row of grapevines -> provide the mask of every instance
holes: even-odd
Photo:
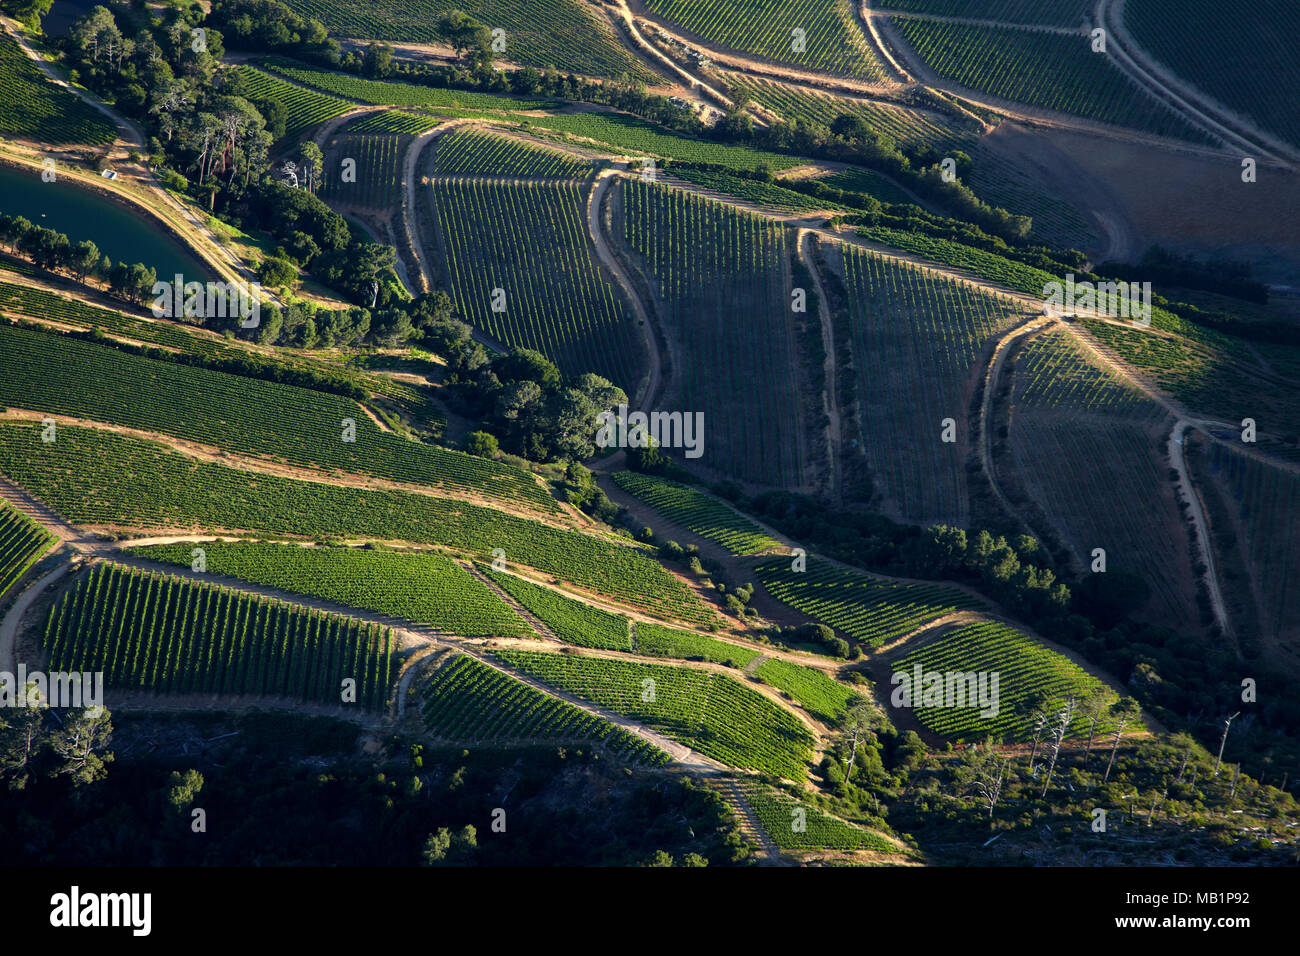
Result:
[[[755,783],[742,788],[746,800],[753,809],[761,825],[779,848],[793,850],[820,849],[854,850],[864,849],[893,854],[900,852],[897,847],[875,832],[852,824],[788,797],[778,791]]]
[[[295,141],[306,131],[352,109],[352,105],[338,98],[300,87],[276,78],[254,67],[244,64],[234,68],[242,81],[243,95],[253,100],[275,100],[283,104],[287,112],[285,132],[281,142]]]
[[[342,377],[373,393],[393,399],[398,404],[427,418],[437,418],[428,399],[411,387],[388,376],[366,372],[351,365],[346,367],[333,355],[316,356],[303,353],[281,351],[271,355],[230,344],[222,338],[170,321],[139,318],[74,299],[65,298],[42,288],[0,282],[0,312],[52,322],[82,330],[94,329],[137,343],[161,346],[173,351],[210,358],[243,362],[254,361],[261,365],[291,369],[308,369],[334,377]],[[0,268],[9,267],[14,263],[0,263]]]
[[[712,662],[739,669],[743,669],[760,655],[759,651],[689,631],[636,621],[633,636],[633,649],[636,653],[648,656],[658,656]]]
[[[628,619],[593,607],[508,573],[496,571],[484,564],[479,568],[530,612],[543,622],[563,641],[579,646],[626,651],[631,649]]]
[[[624,183],[623,236],[638,257],[664,308],[667,332],[678,340],[683,368],[674,371],[683,416],[703,415],[703,443],[697,450],[704,465],[740,479],[785,487],[797,486],[805,480],[809,424],[803,420],[799,354],[793,326],[807,315],[793,312],[795,299],[790,266],[790,241],[782,224],[694,194],[638,181]]]
[[[971,436],[964,424],[973,380],[984,364],[978,361],[992,341],[1015,324],[1023,312],[1015,303],[971,289],[969,285],[843,245],[844,278],[848,293],[854,366],[857,373],[863,448],[873,477],[894,517],[916,524],[942,523],[965,527],[970,516],[965,467]],[[952,441],[943,440],[944,419],[958,423]]]
[[[808,69],[875,79],[882,77],[880,65],[864,33],[857,24],[851,0],[645,0],[649,11],[707,41]]]
[[[791,156],[676,135],[665,128],[628,114],[616,113],[583,112],[533,116],[521,121],[525,126],[547,129],[614,147],[621,153],[636,156],[664,157],[685,161],[709,163],[739,169],[754,170],[763,165],[775,171],[800,165],[800,160]]]
[[[1300,87],[1300,69],[1295,54],[1295,37],[1300,34],[1300,8],[1291,0],[1259,0],[1227,7],[1217,0],[1127,0],[1122,6],[1123,21],[1139,44],[1185,80],[1294,145],[1300,145],[1300,98],[1294,94]]]
[[[289,6],[302,15],[322,21],[334,36],[444,44],[447,37],[438,29],[441,18],[458,8],[493,29],[501,30],[506,47],[500,54],[510,61],[589,75],[617,78],[625,75],[648,82],[655,79],[642,63],[621,45],[608,21],[580,0],[369,0],[363,5],[338,3],[333,0],[290,0]]]
[[[991,25],[985,26],[911,18],[895,18],[892,23],[922,58],[938,75],[971,89],[1016,102],[1206,145],[1214,145],[1210,138],[1182,116],[1135,85],[1122,70],[1110,61],[1110,53],[1094,52],[1089,33],[1081,29],[1077,36]]]
[[[15,41],[7,33],[0,33],[0,133],[6,138],[21,138],[47,144],[77,144],[98,145],[111,143],[118,137],[115,125],[93,107],[68,91],[51,83]]]
[[[349,135],[335,137],[329,144],[329,160],[325,164],[324,179],[320,193],[321,198],[329,201],[380,209],[390,208],[400,203],[402,192],[402,160],[409,142],[408,137],[389,135]],[[343,161],[349,159],[355,162],[354,174],[345,179]]]
[[[645,501],[670,520],[705,538],[716,541],[732,553],[738,555],[753,555],[779,547],[780,543],[764,532],[753,522],[712,496],[682,484],[634,472],[618,472],[612,477],[620,487]]]
[[[535,99],[521,99],[462,90],[444,89],[398,82],[367,79],[352,75],[307,67],[295,61],[268,56],[259,62],[268,71],[339,97],[371,105],[426,107],[474,108],[496,110],[534,109],[559,105],[550,101]]]
[[[813,716],[830,725],[838,724],[850,708],[863,697],[848,687],[839,683],[820,671],[777,658],[771,658],[764,661],[757,667],[755,674],[766,683],[786,693]]]

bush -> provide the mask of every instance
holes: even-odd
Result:
[[[495,459],[499,454],[499,444],[497,438],[492,434],[482,431],[475,431],[468,435],[465,442],[465,449],[469,454],[488,459]]]

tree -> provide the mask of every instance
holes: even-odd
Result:
[[[1216,761],[1213,775],[1217,777],[1219,773],[1227,736],[1232,722],[1240,714],[1240,710],[1232,715],[1224,719],[1223,726],[1223,731]]]
[[[274,288],[291,288],[298,278],[298,272],[294,264],[286,259],[272,256],[263,260],[258,269],[258,277],[262,285]]]
[[[1106,707],[1104,694],[1098,689],[1094,689],[1085,694],[1079,704],[1079,716],[1088,722],[1089,732],[1085,754],[1084,769],[1087,769],[1094,738],[1096,725],[1104,712]]]
[[[1109,714],[1116,722],[1112,748],[1105,773],[1103,777],[1103,782],[1107,782],[1114,762],[1119,743],[1127,723],[1136,718],[1140,712],[1140,707],[1137,701],[1131,697],[1125,697],[1113,703],[1109,709]]]
[[[366,48],[363,58],[363,71],[366,76],[378,78],[388,77],[392,70],[392,46],[372,40]]]
[[[448,828],[444,827],[429,835],[425,842],[422,855],[424,866],[463,865],[470,862],[477,847],[476,829],[471,825],[467,825],[453,834]]]
[[[469,434],[466,439],[466,450],[469,454],[488,459],[495,459],[499,453],[499,444],[497,438],[491,434],[483,431],[476,431]]]
[[[1054,774],[1054,770],[1064,738],[1077,713],[1078,705],[1078,699],[1074,696],[1069,696],[1056,710],[1052,717],[1051,758],[1041,794],[1039,799],[1045,798],[1049,786]]]
[[[1000,800],[1004,787],[1010,762],[1009,758],[1000,758],[994,746],[994,741],[990,738],[983,742],[968,746],[962,753],[954,770],[954,778],[962,790],[972,790],[978,794],[985,805],[990,822],[997,804]]]
[[[98,714],[86,709],[68,714],[61,730],[52,736],[50,744],[53,751],[62,761],[62,765],[56,770],[57,774],[70,776],[75,786],[92,783],[107,775],[107,765],[115,758],[106,749],[111,740],[113,730],[109,711],[101,709]]]
[[[314,141],[308,140],[302,144],[300,152],[302,160],[301,168],[302,174],[302,185],[310,192],[314,194],[320,188],[323,172],[323,157],[321,149]]]
[[[44,702],[37,701],[35,706],[29,706],[0,709],[0,779],[8,778],[8,787],[13,790],[23,789],[33,774],[34,761],[47,742],[43,729],[44,715]],[[28,683],[25,689],[29,701],[34,699],[36,688],[35,683]],[[6,712],[13,716],[6,717]]]
[[[166,804],[170,811],[180,816],[196,799],[204,784],[204,779],[201,773],[194,769],[189,769],[183,773],[174,771],[169,775],[167,791],[165,796]]]
[[[844,732],[848,740],[849,754],[845,774],[846,782],[850,782],[855,765],[860,737],[872,732],[878,724],[878,714],[869,703],[863,700],[850,707],[846,713],[844,720]]]
[[[1032,735],[1033,746],[1029,763],[1029,772],[1032,773],[1042,735],[1047,726],[1049,702],[1045,694],[1040,691],[1029,693],[1021,704],[1020,711]]]
[[[76,243],[72,248],[68,260],[68,264],[79,281],[84,281],[87,275],[92,273],[97,269],[100,259],[100,253],[94,242],[87,240]]]
[[[53,0],[3,0],[0,4],[0,11],[12,17],[33,33],[40,33],[40,21],[50,10]]]

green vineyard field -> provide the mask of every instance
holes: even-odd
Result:
[[[723,675],[696,670],[573,655],[500,650],[497,654],[504,662],[556,688],[574,694],[594,704],[642,722],[711,757],[734,767],[758,770],[793,779],[802,779],[811,756],[811,736],[793,716],[756,692]]]
[[[0,600],[6,593],[56,542],[56,538],[37,523],[4,502],[0,500]]]
[[[118,130],[105,116],[70,92],[48,81],[37,66],[7,33],[0,33],[0,132],[5,138],[28,139],[43,143],[101,145],[111,143],[117,138]]]
[[[552,358],[568,375],[595,372],[630,392],[641,375],[645,360],[643,339],[617,286],[599,267],[586,227],[586,195],[577,182],[528,183],[434,178],[431,192],[441,244],[440,262],[450,295],[466,319],[509,347],[533,348]],[[505,299],[493,297],[499,288]]]
[[[386,628],[176,577],[100,563],[52,607],[44,630],[44,645],[50,654],[50,670],[102,672],[109,690],[278,697],[376,710],[385,706],[395,672],[391,634]],[[355,680],[355,704],[344,703],[344,680]]]
[[[862,441],[875,486],[884,497],[887,511],[910,523],[966,525],[970,519],[965,467],[972,437],[966,424],[971,389],[983,366],[979,359],[997,336],[1012,327],[1021,317],[1015,305],[935,274],[844,245],[842,259],[848,293],[854,366],[857,370]],[[955,441],[943,441],[944,419],[953,419]],[[902,393],[911,396],[907,403],[895,400]]]
[[[335,377],[344,377],[372,393],[390,398],[407,410],[436,421],[440,416],[429,400],[411,387],[388,376],[368,373],[329,357],[279,352],[272,355],[264,351],[253,352],[228,343],[220,337],[201,334],[195,329],[171,321],[139,318],[74,299],[65,298],[47,290],[0,281],[0,314],[43,320],[82,330],[92,329],[137,343],[155,345],[186,354],[229,360],[247,361],[253,359],[264,365],[297,369],[309,369]]]
[[[678,340],[682,368],[678,370],[677,406],[686,414],[704,413],[704,436],[701,463],[736,478],[769,485],[794,486],[804,481],[809,441],[801,412],[800,360],[794,326],[803,316],[792,314],[792,282],[789,263],[793,242],[783,225],[683,191],[636,181],[624,183],[623,235],[664,306],[667,331]]]
[[[264,542],[221,543],[207,542],[139,547],[128,551],[147,560],[193,567],[195,547],[202,549],[207,572],[313,597],[350,607],[366,609],[469,637],[525,637],[531,633],[525,624],[488,588],[452,560],[438,554],[423,552],[393,552],[344,547],[312,547]]]
[[[511,574],[492,570],[490,566],[480,565],[480,570],[552,630],[560,640],[579,646],[625,651],[631,650],[628,619],[609,613],[530,582]]]
[[[422,714],[427,732],[440,739],[469,743],[552,742],[594,744],[614,757],[630,764],[657,766],[669,763],[669,756],[648,742],[572,704],[547,695],[473,658],[458,653],[442,664],[424,685]]]
[[[1081,30],[1076,36],[996,26],[982,26],[897,17],[890,22],[937,74],[970,89],[1015,102],[1210,146],[1210,139],[1175,112],[1141,90],[1102,53],[1092,52],[1090,36]]]
[[[647,656],[658,656],[689,660],[701,660],[739,669],[743,669],[760,655],[759,651],[688,631],[636,621],[635,626],[635,652]]]
[[[391,208],[400,204],[402,195],[402,160],[409,142],[408,137],[389,135],[349,135],[337,136],[331,140],[324,165],[325,173],[320,195],[322,199],[375,209]],[[354,179],[344,180],[342,161],[349,158],[355,162]]]
[[[538,109],[558,105],[552,101],[537,99],[522,99],[468,91],[437,88],[400,82],[364,79],[360,77],[307,67],[294,61],[277,58],[264,58],[261,63],[264,69],[298,83],[313,87],[329,95],[370,105],[384,106],[498,110]]]
[[[779,848],[791,850],[815,850],[819,849],[852,850],[863,849],[892,854],[900,853],[899,849],[875,832],[846,822],[786,796],[778,791],[754,784],[742,787],[746,800],[753,809],[761,825]]]
[[[553,499],[524,472],[483,459],[408,440],[380,429],[352,399],[307,389],[131,355],[112,348],[55,334],[0,325],[0,404],[128,426],[301,465],[360,473],[506,501],[543,513],[557,513]],[[355,424],[354,441],[344,441],[345,419]],[[94,391],[80,387],[89,377],[97,383]]]
[[[709,42],[808,69],[875,79],[882,77],[881,69],[863,32],[856,23],[851,0],[646,0],[646,8],[653,14]]]
[[[1126,0],[1123,9],[1124,22],[1139,45],[1180,77],[1295,146],[1300,144],[1300,98],[1293,94],[1300,88],[1300,66],[1295,55],[1294,39],[1300,32],[1300,8],[1290,0],[1260,0],[1227,8],[1214,0]]]
[[[592,172],[592,163],[564,153],[522,142],[518,140],[469,128],[462,128],[445,133],[437,142],[434,172],[439,175],[481,175],[524,178],[541,177],[576,179],[584,178]]]
[[[918,663],[924,672],[981,672],[998,675],[997,716],[981,717],[979,705],[962,707],[924,706],[914,699],[912,712],[923,725],[935,733],[954,741],[975,742],[990,736],[1008,742],[1027,740],[1033,735],[1024,706],[1032,694],[1040,693],[1056,704],[1068,696],[1101,695],[1108,705],[1118,698],[1115,693],[1076,664],[1008,626],[990,621],[954,629],[891,661],[894,671],[911,674]],[[1087,738],[1089,722],[1079,714],[1069,727],[1068,739]],[[1114,722],[1105,716],[1096,723],[1095,734],[1099,738],[1114,731]],[[1129,723],[1129,730],[1142,729],[1136,722]]]
[[[837,682],[818,670],[775,658],[763,661],[757,668],[755,674],[766,683],[786,693],[815,718],[831,726],[837,725],[856,701],[863,698],[848,687]]]
[[[734,555],[752,555],[779,548],[781,544],[752,521],[732,509],[713,496],[678,483],[633,472],[617,472],[612,478],[622,489],[644,501],[671,521],[701,536],[717,542]]]
[[[0,424],[0,471],[74,523],[151,529],[172,528],[299,536],[374,539],[441,545],[490,561],[493,549],[504,549],[510,559],[641,609],[653,616],[706,623],[716,617],[691,591],[638,548],[617,544],[465,502],[394,490],[342,487],[245,472],[183,456],[154,442],[72,426],[60,426],[57,442],[41,442],[39,424]]]
[[[1092,4],[1089,0],[878,0],[872,5],[885,10],[984,20],[1007,24],[1039,25],[1067,27],[1080,27],[1091,18]]]
[[[646,81],[654,78],[637,59],[620,45],[611,27],[578,0],[386,0],[371,0],[363,6],[338,4],[329,0],[289,0],[289,6],[301,15],[321,20],[333,35],[422,43],[445,43],[437,29],[439,18],[458,8],[491,28],[505,30],[505,59],[541,68],[550,67],[584,74],[617,78],[624,74]]]
[[[585,112],[581,113],[533,116],[524,121],[524,129],[536,128],[550,130],[614,147],[618,153],[635,157],[664,157],[683,161],[708,163],[751,171],[765,165],[774,171],[798,166],[801,160],[785,155],[675,135],[660,126],[627,114]]]
[[[287,109],[285,133],[281,139],[282,143],[296,141],[308,130],[326,121],[349,111],[354,106],[339,98],[299,87],[245,64],[234,68],[242,79],[246,91],[245,95],[252,100],[275,100],[281,102]]]
[[[870,647],[878,647],[905,636],[954,611],[981,607],[981,602],[964,592],[939,584],[916,584],[890,581],[811,559],[805,572],[792,571],[790,558],[779,558],[762,563],[755,569],[759,581],[772,597]]]

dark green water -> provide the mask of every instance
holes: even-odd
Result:
[[[166,281],[179,271],[188,281],[213,279],[211,272],[178,241],[143,214],[137,214],[127,205],[116,202],[65,177],[61,177],[53,183],[42,182],[39,170],[0,164],[0,212],[24,216],[35,224],[67,234],[72,242],[90,240],[114,262],[143,263],[156,269],[159,279]]]

